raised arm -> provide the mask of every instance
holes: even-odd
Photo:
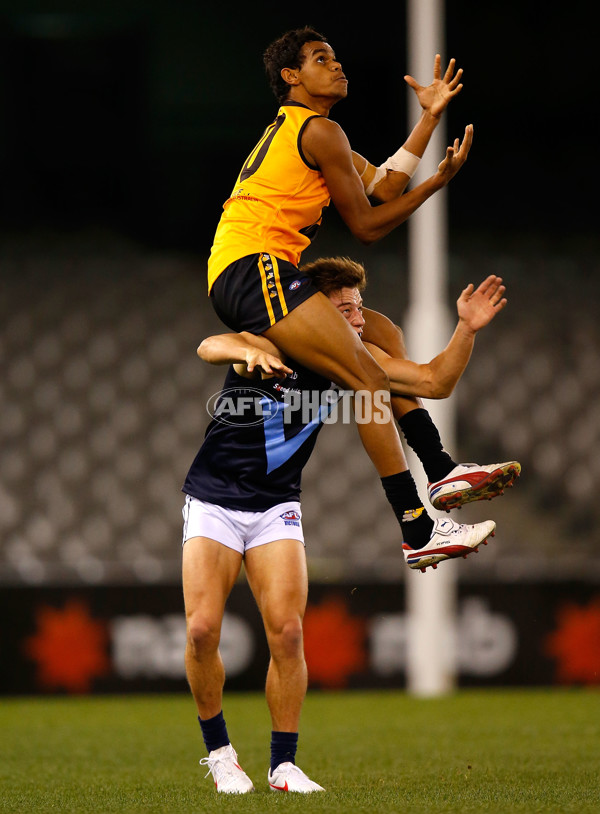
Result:
[[[283,356],[277,347],[265,337],[257,336],[247,332],[213,335],[203,340],[197,350],[197,354],[202,360],[215,365],[233,364],[238,374],[250,378],[254,378],[264,374],[282,379],[293,372],[284,362]]]
[[[409,74],[403,78],[415,93],[422,108],[421,117],[400,149],[378,168],[353,150],[353,164],[360,176],[367,194],[380,201],[388,201],[402,194],[418,166],[432,135],[449,103],[463,88],[461,81],[462,69],[456,70],[456,60],[451,59],[443,76],[441,72],[441,56],[437,54],[434,61],[433,80],[428,86],[422,86]]]
[[[436,173],[411,190],[389,201],[373,207],[366,196],[362,180],[354,167],[350,144],[342,129],[334,122],[323,117],[318,117],[309,121],[302,139],[303,151],[309,162],[317,165],[323,175],[333,202],[340,215],[354,236],[363,243],[368,245],[382,238],[410,217],[417,208],[436,192],[448,184],[466,161],[471,146],[473,135],[472,125],[467,126],[462,142],[457,139],[447,148],[445,157],[439,165]]]
[[[446,398],[451,394],[465,369],[472,353],[476,333],[493,319],[497,313],[505,307],[507,301],[504,296],[505,288],[500,277],[491,275],[475,289],[472,283],[463,290],[457,302],[459,320],[453,335],[446,348],[427,364],[419,364],[406,359],[394,358],[372,342],[365,342],[366,346],[388,375],[392,393],[434,399]]]

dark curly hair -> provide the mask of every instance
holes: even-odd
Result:
[[[333,292],[345,288],[358,288],[359,291],[363,291],[367,283],[367,278],[365,268],[361,263],[354,261],[347,257],[325,257],[305,264],[300,267],[300,271],[308,275],[319,290],[327,296]]]
[[[326,37],[307,25],[306,27],[287,32],[269,45],[265,51],[263,57],[264,64],[270,86],[279,102],[285,101],[288,96],[290,88],[280,75],[283,68],[301,68],[302,58],[300,52],[303,45],[307,42],[316,41],[327,42]]]

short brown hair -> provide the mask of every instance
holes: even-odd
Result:
[[[268,46],[263,55],[263,60],[270,86],[279,102],[284,102],[287,98],[291,87],[281,77],[281,69],[288,68],[292,69],[301,67],[303,60],[300,52],[305,43],[315,41],[326,42],[326,37],[307,25],[305,28],[288,31]]]
[[[300,267],[300,271],[308,275],[319,290],[328,296],[333,292],[345,288],[356,288],[360,291],[364,290],[367,283],[366,272],[363,265],[346,257],[331,257],[327,258],[319,258]]]

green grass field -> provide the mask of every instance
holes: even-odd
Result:
[[[600,812],[600,692],[583,690],[487,691],[461,691],[447,698],[415,699],[402,692],[310,693],[305,703],[297,763],[328,790],[311,796],[269,793],[266,781],[270,727],[263,697],[259,694],[229,694],[225,709],[230,735],[246,772],[253,778],[258,793],[241,797],[219,796],[197,761],[205,754],[191,698],[184,695],[159,696],[3,699],[0,703],[0,812],[170,812],[297,812],[595,812]]]

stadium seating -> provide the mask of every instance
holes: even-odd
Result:
[[[208,422],[206,402],[219,389],[224,371],[201,363],[194,352],[202,337],[223,329],[205,297],[205,262],[198,257],[147,251],[133,243],[102,234],[2,240],[3,295],[0,301],[0,426],[2,466],[0,485],[0,579],[4,584],[170,582],[179,580],[182,498],[180,486]],[[454,396],[457,418],[455,458],[483,463],[517,457],[523,465],[523,476],[512,491],[494,502],[464,507],[456,518],[469,523],[490,517],[499,523],[495,541],[478,557],[459,564],[465,578],[516,579],[600,575],[600,502],[595,497],[595,475],[600,476],[600,327],[597,319],[598,285],[587,262],[515,252],[511,254],[462,254],[450,264],[453,291],[492,272],[503,274],[509,285],[509,308],[477,338],[474,357]],[[304,478],[304,523],[312,578],[403,579],[404,570],[397,524],[353,426],[334,424],[324,428]],[[371,285],[377,302],[376,275],[371,275]]]

